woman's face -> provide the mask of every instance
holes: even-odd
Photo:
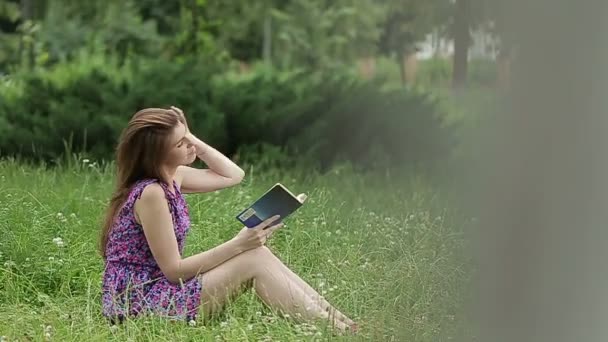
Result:
[[[169,137],[169,144],[166,161],[166,164],[171,167],[176,167],[182,165],[188,165],[194,162],[196,158],[195,148],[192,144],[186,137],[188,132],[184,124],[178,121],[178,125],[173,130]]]

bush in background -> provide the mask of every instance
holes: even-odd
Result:
[[[348,161],[365,168],[381,166],[421,164],[447,156],[453,141],[450,131],[443,123],[443,115],[433,98],[426,93],[407,88],[383,89],[384,79],[362,80],[350,71],[336,69],[279,71],[260,65],[247,74],[228,72],[220,65],[189,59],[176,63],[159,60],[137,59],[123,65],[110,60],[92,62],[84,57],[80,63],[61,64],[48,71],[36,71],[16,75],[14,86],[1,88],[0,123],[7,123],[0,144],[2,154],[49,160],[61,157],[68,151],[76,151],[95,158],[111,158],[118,135],[132,114],[141,108],[179,106],[186,112],[192,131],[227,155],[253,159],[244,155],[265,153],[275,147],[292,161],[304,160],[325,169],[335,162]]]

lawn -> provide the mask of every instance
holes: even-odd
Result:
[[[212,193],[187,195],[193,225],[184,250],[187,255],[208,249],[233,237],[241,227],[234,217],[239,211],[276,182],[281,182],[297,193],[308,193],[306,205],[286,220],[286,226],[274,234],[268,245],[284,262],[345,313],[362,324],[360,340],[383,341],[439,341],[470,337],[464,305],[470,277],[466,230],[471,220],[455,210],[441,191],[420,177],[381,175],[357,175],[346,169],[336,169],[325,175],[305,171],[265,170],[247,167],[245,180],[235,187]],[[100,219],[112,187],[112,168],[76,158],[70,165],[55,167],[34,166],[10,160],[0,160],[0,333],[3,341],[105,341],[109,340],[124,341],[272,341],[355,340],[351,337],[333,337],[323,325],[298,324],[268,309],[251,293],[246,293],[226,309],[222,316],[206,324],[192,325],[153,318],[134,319],[111,329],[101,315],[100,284],[103,265],[96,248]]]

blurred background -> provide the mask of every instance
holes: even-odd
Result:
[[[274,244],[275,251],[317,288],[368,325],[367,337],[374,341],[528,341],[606,341],[606,298],[607,185],[608,99],[603,92],[608,88],[606,32],[608,3],[543,0],[265,0],[255,1],[185,0],[163,1],[0,0],[0,219],[0,228],[8,237],[0,241],[0,307],[0,335],[31,337],[57,330],[59,336],[93,336],[100,340],[145,335],[152,339],[198,336],[201,331],[188,331],[158,323],[149,330],[136,326],[112,336],[96,313],[99,300],[87,286],[99,281],[102,265],[92,252],[102,209],[110,195],[113,151],[121,129],[140,108],[176,105],[184,110],[193,133],[243,166],[248,175],[246,184],[213,196],[189,197],[196,224],[214,229],[195,230],[188,252],[213,247],[235,234],[233,215],[278,180],[297,192],[310,192],[308,203]],[[259,324],[260,303],[245,300],[219,324],[207,331],[208,337],[295,340],[318,333],[277,323]],[[74,312],[88,320],[74,325],[66,318]]]
[[[470,149],[458,139],[475,127],[498,89],[508,87],[512,49],[494,7],[488,0],[328,0],[236,1],[202,0],[157,1],[0,0],[0,155],[51,161],[71,153],[98,160],[109,160],[118,135],[132,114],[144,107],[177,105],[185,111],[195,134],[239,162],[298,163],[324,170],[342,161],[362,169],[442,165],[448,159]]]

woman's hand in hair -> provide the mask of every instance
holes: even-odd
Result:
[[[184,112],[179,108],[175,106],[171,106],[170,109],[172,111],[182,119],[181,121],[182,121],[186,129],[186,132],[190,132]]]
[[[195,147],[196,153],[199,157],[203,155],[207,152],[208,145],[195,136],[190,132],[188,132],[185,137],[185,141],[189,144]]]
[[[199,156],[205,154],[207,145],[198,138],[192,134],[188,127],[185,115],[181,109],[174,106],[170,106],[171,110],[177,115],[182,118],[186,129],[186,134],[185,138],[187,143],[193,145],[196,150],[196,154]]]

